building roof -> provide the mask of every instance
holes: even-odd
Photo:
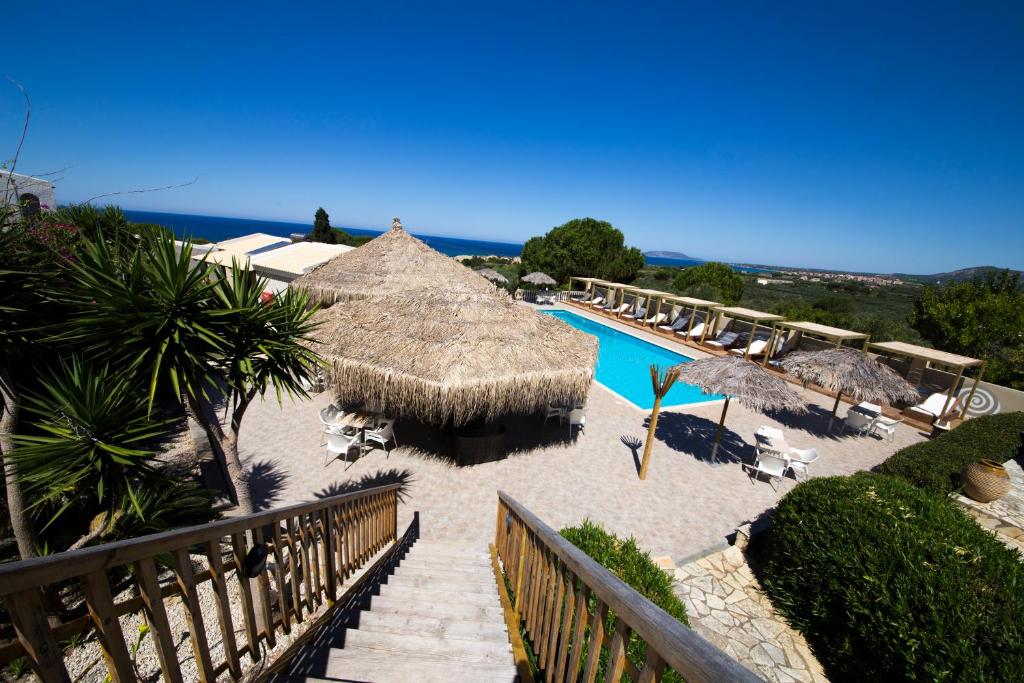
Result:
[[[298,242],[253,255],[248,259],[252,268],[257,271],[287,278],[296,277],[309,272],[316,267],[343,253],[353,250],[352,246],[328,244],[317,242]]]
[[[216,245],[220,250],[227,251],[239,256],[244,255],[252,255],[254,252],[281,247],[292,243],[290,239],[263,233],[254,233],[218,242]],[[230,263],[230,257],[227,262]]]
[[[883,351],[953,367],[973,367],[983,364],[983,360],[968,357],[898,341],[870,343],[869,349]]]
[[[795,322],[789,321],[780,322],[780,326],[791,329],[821,336],[834,340],[843,340],[864,339],[868,338],[868,334],[843,329],[806,321]]]
[[[747,320],[768,321],[779,321],[784,320],[784,316],[754,310],[742,307],[726,307],[722,306],[715,309],[719,312],[731,317]]]

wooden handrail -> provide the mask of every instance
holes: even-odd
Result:
[[[499,491],[495,546],[508,580],[514,591],[515,608],[528,633],[540,666],[554,680],[576,680],[579,667],[584,666],[582,680],[589,682],[596,676],[600,650],[607,647],[606,681],[617,681],[627,671],[633,680],[652,681],[659,679],[666,665],[680,673],[691,683],[727,681],[757,681],[761,679],[629,586],[555,531],[505,492]],[[642,668],[638,669],[624,656],[632,633],[647,643],[647,656]],[[616,629],[610,636],[603,632],[608,609],[616,614]],[[596,609],[589,615],[587,605],[592,597],[596,602]],[[584,647],[588,648],[586,661],[581,661]]]
[[[226,670],[236,679],[241,676],[243,656],[259,662],[262,643],[274,647],[278,630],[286,634],[326,604],[333,604],[341,587],[380,551],[397,540],[397,510],[401,484],[391,484],[235,518],[0,566],[0,596],[10,616],[19,640],[0,645],[0,664],[23,654],[42,681],[70,681],[57,640],[94,629],[112,682],[135,680],[134,663],[120,626],[119,616],[144,610],[165,682],[178,683],[182,681],[177,648],[178,633],[172,632],[167,613],[171,608],[183,610],[200,682],[212,682]],[[59,589],[80,593],[88,614],[63,624],[50,625],[40,597],[45,593],[55,595]],[[225,661],[212,662],[197,586],[211,582]],[[107,571],[130,564],[135,593],[117,603]],[[255,546],[265,546],[267,561],[261,570],[241,571]],[[228,586],[236,586],[242,621],[236,629]],[[158,561],[169,557],[172,570],[161,583]],[[206,567],[195,568],[189,552],[206,556]],[[236,643],[236,631],[244,632],[245,644]]]

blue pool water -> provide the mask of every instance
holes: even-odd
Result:
[[[666,367],[692,361],[689,357],[668,350],[584,317],[568,311],[554,310],[542,312],[558,318],[575,328],[599,338],[599,346],[596,374],[597,381],[643,409],[652,409],[654,401],[649,368],[652,364],[662,367]],[[666,407],[722,399],[720,395],[705,395],[697,386],[676,382],[663,400],[662,405]]]

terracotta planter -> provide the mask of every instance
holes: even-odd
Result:
[[[961,472],[961,482],[964,493],[969,497],[979,502],[985,503],[990,502],[1002,497],[1011,490],[1011,484],[1008,474],[1002,465],[988,460],[967,464]]]

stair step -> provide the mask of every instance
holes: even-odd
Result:
[[[481,605],[449,601],[445,602],[437,600],[432,596],[421,594],[418,599],[413,600],[403,595],[393,596],[382,594],[371,599],[371,607],[368,613],[391,614],[414,617],[428,617],[445,618],[492,623],[504,623],[504,613],[496,599],[493,604]]]
[[[394,575],[402,577],[409,576],[428,576],[443,580],[461,580],[484,583],[495,584],[494,574],[490,567],[479,569],[464,568],[460,566],[445,566],[419,563],[414,561],[408,563],[404,561],[394,569]]]
[[[413,589],[428,592],[442,591],[492,595],[497,604],[497,590],[494,580],[487,581],[476,578],[472,579],[457,579],[445,577],[437,577],[429,575],[416,573],[398,573],[390,578],[385,586]]]
[[[363,652],[388,654],[397,659],[407,654],[438,662],[461,663],[477,663],[506,664],[512,662],[511,647],[507,640],[503,643],[497,643],[468,640],[382,632],[365,632],[357,629],[346,632],[344,649],[333,648],[329,653],[327,669],[330,673],[332,661],[343,662],[355,653]]]
[[[323,673],[323,677],[298,675],[289,677],[290,683],[343,683],[369,681],[376,683],[448,683],[455,681],[471,681],[483,683],[512,683],[518,679],[515,665],[477,664],[458,663],[447,666],[440,665],[435,661],[412,656],[405,656],[398,661],[390,655],[368,654],[345,663],[340,674]]]
[[[490,555],[488,549],[470,545],[454,544],[446,544],[418,541],[412,545],[407,554],[411,556],[418,555],[464,559],[489,559]]]
[[[496,588],[486,593],[481,593],[463,589],[451,590],[438,588],[432,585],[410,586],[410,582],[402,581],[381,585],[380,595],[395,598],[411,603],[426,600],[434,604],[452,602],[475,606],[494,607],[500,609],[500,603]]]
[[[508,637],[504,622],[495,619],[477,620],[449,617],[413,615],[373,611],[360,614],[358,630],[369,632],[387,632],[401,634],[422,635],[432,637],[458,639],[467,639],[499,643],[508,643]]]

